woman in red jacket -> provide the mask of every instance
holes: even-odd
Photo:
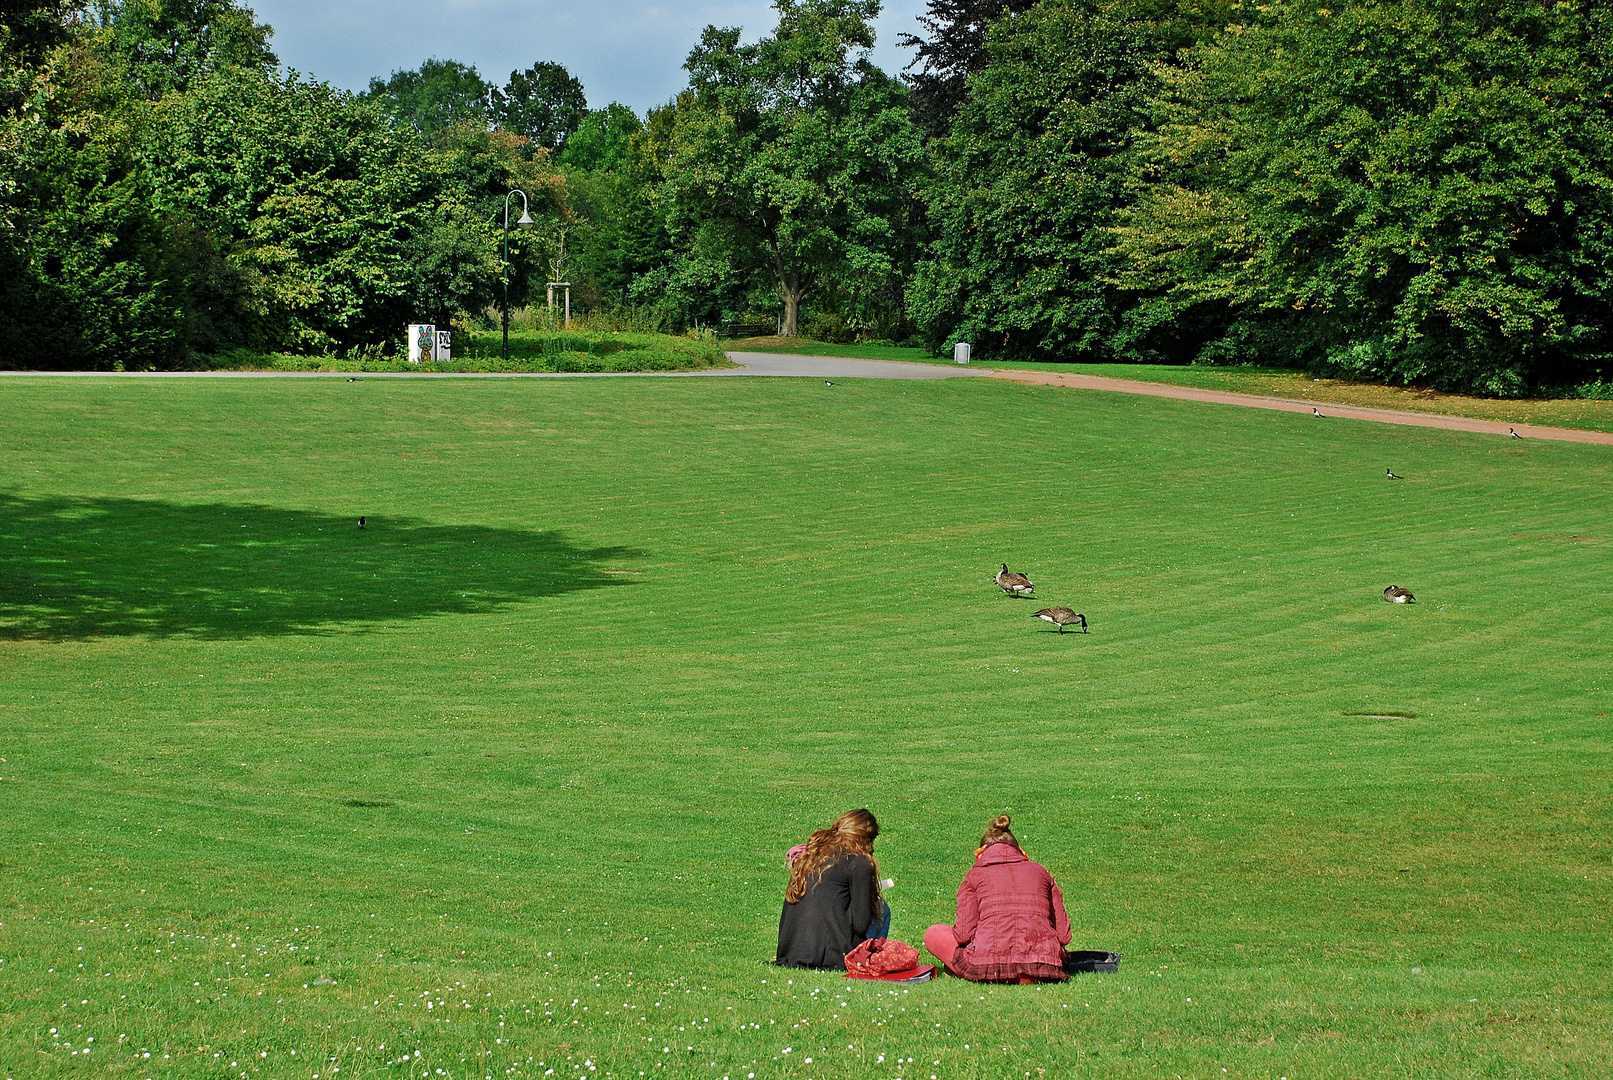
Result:
[[[960,886],[955,924],[931,926],[924,936],[925,947],[943,963],[950,974],[974,981],[1022,983],[1067,980],[1064,946],[1071,940],[1071,929],[1061,892],[1046,869],[1028,859],[1010,830],[1011,818],[1005,814],[991,820],[973,865]]]

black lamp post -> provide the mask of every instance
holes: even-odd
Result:
[[[516,223],[517,228],[530,230],[536,227],[536,223],[530,215],[526,193],[520,189],[512,189],[506,196],[504,211],[504,297],[502,327],[502,359],[508,361],[509,287],[510,268],[509,257],[510,213],[510,200],[513,195],[520,194],[523,202],[523,211]]]

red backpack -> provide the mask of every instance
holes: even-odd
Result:
[[[878,977],[897,972],[909,971],[919,966],[919,955],[916,949],[898,940],[878,938],[864,941],[845,956],[847,974],[865,977]]]

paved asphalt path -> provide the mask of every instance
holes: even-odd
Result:
[[[1522,438],[1613,445],[1613,433],[1506,423],[1466,417],[1369,408],[1069,373],[996,369],[955,365],[731,351],[728,356],[741,367],[705,372],[651,373],[653,377],[684,378],[759,376],[823,378],[827,380],[858,378],[927,380],[966,377],[990,378],[1036,385],[1105,392],[1118,392],[1182,400],[1301,413],[1323,412],[1318,424],[1331,419],[1349,419],[1488,434],[1508,438],[1512,429]],[[4,372],[0,375],[38,375],[128,378],[339,378],[383,379],[526,378],[639,378],[645,374],[603,374],[581,373],[545,374],[428,374],[289,372],[170,372],[158,373],[52,372]]]

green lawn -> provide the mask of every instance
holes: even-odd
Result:
[[[0,774],[0,1077],[190,1078],[895,1077],[1590,1077],[1613,1072],[1609,711],[1613,457],[1604,449],[973,380],[898,383],[772,379],[238,381],[4,379],[0,443]],[[906,989],[770,968],[788,846],[844,808],[876,811],[899,938],[945,919],[986,818],[1007,808],[1027,849],[1063,883],[1079,946],[1123,951],[1122,972],[1054,987],[981,987],[949,980]],[[1058,635],[1029,613],[1064,602],[1089,616],[1090,635]],[[1000,560],[1033,577],[1040,602],[1007,599],[990,582]],[[1390,582],[1416,590],[1416,606],[1383,603]]]

